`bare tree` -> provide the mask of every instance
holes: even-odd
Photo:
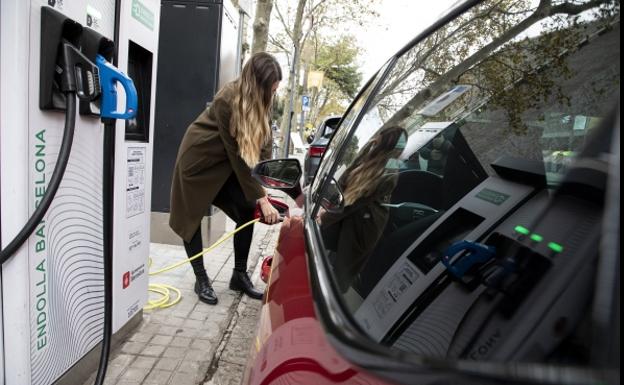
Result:
[[[274,16],[281,26],[281,32],[269,34],[269,42],[273,49],[286,55],[290,69],[291,77],[289,84],[295,84],[286,90],[286,99],[294,101],[300,93],[296,86],[299,82],[299,76],[301,68],[301,53],[310,35],[323,29],[331,29],[335,34],[335,28],[348,22],[355,22],[361,24],[376,13],[372,8],[379,0],[299,0],[296,9],[293,14],[292,2],[284,0],[276,0],[274,4],[275,11]],[[281,124],[282,132],[285,132],[289,119],[293,117],[293,109],[285,108]]]

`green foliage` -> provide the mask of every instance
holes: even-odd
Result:
[[[330,41],[326,43],[320,43],[315,50],[317,53],[312,64],[314,70],[323,71],[326,78],[334,82],[343,94],[350,99],[354,98],[360,87],[362,76],[357,67],[356,61],[359,49],[356,44],[353,36],[348,35],[346,36],[341,36],[335,41]]]

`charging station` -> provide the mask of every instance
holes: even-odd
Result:
[[[52,84],[46,84],[46,74],[53,76],[58,69],[46,50],[58,46],[62,37],[86,55],[98,53],[99,47],[91,47],[86,35],[99,36],[116,44],[118,53],[117,67],[133,79],[138,95],[137,117],[131,121],[118,120],[115,124],[115,156],[113,236],[113,333],[139,319],[147,297],[153,125],[160,3],[156,0],[3,0],[0,4],[0,242],[3,249],[37,208],[55,168],[63,136],[64,113],[62,100],[49,91]],[[75,124],[73,145],[65,173],[54,199],[33,234],[1,267],[0,370],[3,384],[49,384],[64,378],[66,383],[78,383],[87,379],[79,377],[96,369],[84,360],[102,339],[104,312],[103,287],[103,244],[102,163],[104,126],[100,119],[97,106],[81,100]],[[55,33],[49,15],[66,19]],[[118,105],[125,105],[125,93],[120,91]]]

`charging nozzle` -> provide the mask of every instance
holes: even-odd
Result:
[[[101,91],[100,86],[99,71],[98,67],[94,64],[75,47],[73,45],[63,42],[59,60],[61,81],[60,84],[62,92],[76,92],[79,99],[88,101],[93,100],[99,96]]]
[[[100,113],[102,118],[123,119],[130,119],[136,116],[138,104],[138,100],[137,91],[132,80],[126,75],[120,71],[106,60],[103,56],[97,54],[96,61],[99,70],[102,94],[101,97],[101,109]],[[116,84],[120,83],[124,89],[126,96],[126,105],[124,111],[120,112],[117,111],[117,95]]]

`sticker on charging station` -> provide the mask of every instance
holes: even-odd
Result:
[[[146,6],[138,0],[132,0],[131,14],[133,18],[138,21],[150,30],[154,30],[154,13]]]
[[[413,285],[420,275],[409,263],[405,263],[401,270],[393,276],[393,278],[379,294],[376,299],[374,305],[375,310],[379,318],[383,318],[388,313],[395,303],[397,303],[400,297],[407,291],[409,287]]]
[[[126,217],[129,218],[142,213],[145,211],[145,162],[146,148],[142,147],[128,147],[127,168],[126,201]]]
[[[48,5],[55,8],[59,10],[63,10],[64,8],[64,1],[62,0],[48,0]]]
[[[142,235],[141,228],[138,228],[128,233],[128,252],[131,252],[136,249],[140,248],[140,247],[142,243],[143,236]]]
[[[91,28],[97,30],[101,29],[102,13],[92,6],[91,5],[87,5],[86,10],[87,11],[86,16],[86,25]]]

